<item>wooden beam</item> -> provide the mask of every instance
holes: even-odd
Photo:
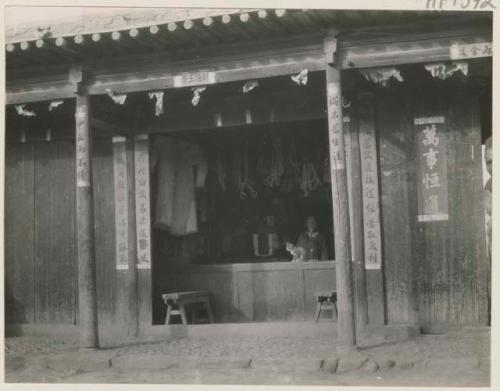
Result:
[[[287,38],[266,43],[261,42],[221,45],[215,56],[213,50],[202,48],[170,52],[166,55],[153,56],[149,54],[130,57],[125,61],[119,61],[116,57],[111,61],[95,61],[81,63],[93,69],[95,79],[90,89],[90,94],[104,94],[106,88],[111,88],[118,93],[123,92],[143,91],[159,87],[172,88],[174,76],[185,72],[214,71],[216,82],[226,82],[291,74],[299,71],[305,66],[311,71],[324,71],[324,52],[316,34],[313,36]],[[33,75],[27,78],[22,70],[17,77],[15,71],[11,71],[7,83],[7,103],[20,103],[48,99],[44,97],[69,98],[72,94],[65,94],[65,90],[57,91],[64,84],[65,76],[64,70],[58,76],[42,77],[44,70],[33,67]],[[401,50],[394,52],[381,51],[396,45],[399,36],[388,36],[384,38],[385,44],[356,45],[355,41],[349,40],[349,47],[344,47],[340,41],[335,60],[338,67],[347,68],[394,64],[410,61]],[[467,32],[467,37],[456,32],[451,36],[440,38],[440,48],[427,44],[432,41],[432,35],[427,34],[421,41],[416,34],[413,41],[405,44],[419,46],[421,56],[420,61],[443,61],[450,60],[450,46],[454,43],[466,43],[491,40],[491,34]],[[199,56],[196,65],[192,60],[194,54]],[[147,75],[144,79],[140,74]],[[20,78],[15,82],[14,77]],[[417,57],[412,57],[415,62]]]
[[[203,25],[208,26],[206,27],[211,26],[212,26],[214,22],[213,18],[209,17],[205,17],[204,19],[203,17]]]
[[[367,46],[360,46],[346,47],[340,50],[338,58],[338,64],[342,69],[376,67],[390,66],[403,64],[426,63],[452,60],[451,49],[452,45],[463,45],[475,43],[492,42],[492,38],[490,34],[478,34],[462,37],[453,37],[439,38],[431,40],[415,40],[408,42],[378,43],[374,43]]]
[[[356,337],[355,322],[353,276],[352,268],[348,195],[346,171],[345,145],[344,137],[340,70],[326,63],[326,81],[329,143],[330,147],[330,159],[332,198],[335,245],[336,275],[336,282],[338,306],[338,344],[337,349],[341,351],[356,349]],[[325,51],[327,50],[330,39],[326,39]]]
[[[107,132],[111,135],[115,135],[128,136],[132,135],[134,132],[129,128],[120,125],[120,126],[116,125],[95,117],[96,116],[91,116],[90,123],[93,128]]]
[[[97,313],[96,276],[95,253],[94,218],[92,180],[91,130],[89,125],[90,121],[90,101],[88,92],[83,84],[75,88],[79,92],[76,98],[76,109],[75,156],[76,176],[75,180],[76,192],[76,249],[78,268],[78,299],[80,342],[80,348],[99,348]]]
[[[275,15],[279,18],[284,17],[286,13],[286,9],[276,9],[275,11]]]

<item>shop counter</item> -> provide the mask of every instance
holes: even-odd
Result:
[[[212,294],[212,302],[216,322],[225,322],[307,320],[313,321],[316,307],[316,300],[315,295],[317,291],[335,290],[335,261],[313,261],[304,263],[281,262],[259,262],[209,265],[205,264],[175,265],[168,266],[163,272],[156,291],[154,295],[160,298],[163,293],[199,290],[209,290]]]

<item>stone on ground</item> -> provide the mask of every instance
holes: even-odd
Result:
[[[323,370],[330,373],[335,373],[337,369],[339,360],[337,357],[331,357],[326,359],[325,358],[322,368]]]
[[[363,371],[368,373],[372,373],[376,372],[379,368],[379,366],[377,362],[376,363],[373,359],[369,359],[363,364],[362,369]]]
[[[386,358],[382,358],[384,359],[380,359],[376,362],[378,362],[379,368],[381,370],[387,370],[393,368],[395,365],[396,364],[394,360]]]
[[[349,352],[343,353],[340,357],[339,363],[336,372],[340,374],[356,370],[362,367],[365,362],[369,360],[369,356],[356,351]]]

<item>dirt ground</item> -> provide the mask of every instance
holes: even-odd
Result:
[[[77,345],[58,340],[22,337],[6,339],[6,382],[126,383],[221,384],[371,385],[392,386],[400,385],[453,386],[489,386],[489,332],[462,330],[441,335],[424,335],[404,341],[399,341],[381,338],[373,338],[361,341],[360,352],[375,357],[389,357],[396,362],[395,368],[384,370],[380,369],[372,373],[358,370],[342,374],[297,367],[296,363],[287,367],[287,360],[312,359],[327,359],[335,349],[335,340],[327,337],[309,338],[268,338],[264,337],[222,338],[193,338],[134,345],[104,351],[109,357],[128,356],[133,364],[135,357],[162,355],[179,358],[179,366],[175,369],[145,369],[139,370],[110,367],[82,371],[69,368],[56,370],[37,365],[54,356],[75,355]],[[263,365],[246,368],[229,368],[217,367],[209,369],[182,367],[182,361],[194,358],[218,361],[248,359],[256,363],[268,360],[280,360],[285,364],[271,370]],[[446,365],[447,359],[458,360],[460,365]],[[477,359],[478,366],[468,364],[470,358]],[[406,366],[397,364],[415,361],[416,365]],[[432,362],[446,363],[436,366]]]

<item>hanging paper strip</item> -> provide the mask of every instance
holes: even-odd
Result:
[[[298,74],[290,77],[296,83],[300,85],[306,85],[308,81],[308,70],[309,69],[305,68]]]
[[[403,82],[403,79],[398,69],[391,67],[386,68],[379,68],[362,70],[360,71],[364,76],[367,80],[381,85],[385,87],[392,78],[400,82]]]
[[[116,94],[110,89],[106,89],[106,91],[108,95],[114,102],[114,103],[122,105],[125,103],[127,96],[127,94]]]
[[[35,112],[31,110],[28,110],[24,107],[27,105],[23,104],[21,105],[16,105],[15,107],[17,114],[23,116],[28,117],[32,117],[36,116],[36,114]]]
[[[382,261],[381,252],[380,204],[378,179],[379,175],[376,142],[375,128],[373,125],[373,109],[368,103],[360,104],[359,111],[360,122],[359,125],[359,139],[361,162],[362,190],[363,205],[364,235],[365,269],[380,269]]]
[[[150,207],[150,185],[149,162],[149,141],[147,135],[138,135],[135,137],[134,152],[135,174],[135,194],[136,216],[137,256],[138,261],[137,268],[142,269],[151,269],[151,230]]]
[[[113,137],[113,152],[114,174],[115,215],[115,234],[116,270],[128,270],[129,239],[128,214],[128,186],[127,169],[126,146],[126,139],[123,137]]]
[[[197,106],[200,100],[200,93],[206,90],[206,87],[196,87],[192,89],[193,93],[192,104],[193,106]]]
[[[259,84],[258,85],[258,81],[254,80],[250,81],[248,81],[243,85],[242,89],[243,93],[247,93],[251,91],[256,88]]]
[[[155,109],[155,116],[159,116],[164,113],[164,92],[149,92],[149,95],[148,93],[150,99],[154,99],[156,100]]]
[[[48,108],[49,112],[63,104],[65,102],[62,100],[57,100],[55,101],[51,101]]]
[[[417,147],[417,186],[418,208],[418,222],[424,222],[439,221],[448,220],[448,199],[447,176],[447,147],[446,142],[445,119],[441,116],[436,117],[414,118],[414,128],[416,133]]]
[[[440,63],[426,64],[425,69],[430,72],[433,77],[443,80],[450,77],[454,74],[459,71],[465,76],[469,75],[468,74],[468,62],[454,62],[451,64]]]
[[[328,118],[330,150],[330,163],[332,170],[340,170],[345,168],[344,163],[344,157],[342,145],[343,141],[341,123],[342,120],[341,115],[342,111],[341,106],[341,101],[340,88],[337,83],[328,83],[327,88],[327,102]]]

